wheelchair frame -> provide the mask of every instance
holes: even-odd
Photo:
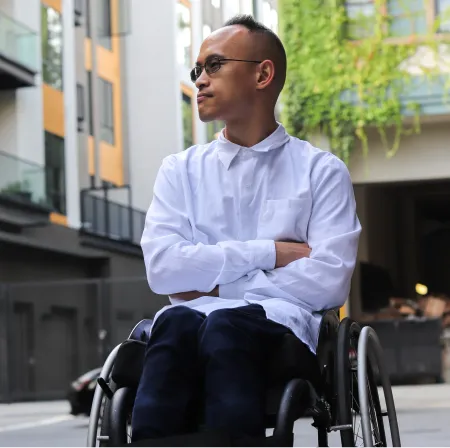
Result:
[[[282,395],[273,435],[274,440],[280,442],[279,446],[293,446],[292,425],[299,418],[295,411],[295,397],[299,398],[301,393],[305,391],[305,386],[309,387],[311,405],[303,416],[313,417],[313,425],[318,429],[318,446],[328,446],[328,433],[337,431],[341,432],[341,439],[344,447],[344,440],[348,440],[350,430],[354,441],[353,427],[351,423],[342,421],[343,415],[339,416],[339,408],[336,404],[340,397],[336,395],[337,389],[336,385],[339,381],[344,384],[345,372],[338,372],[334,364],[334,359],[337,355],[336,346],[333,353],[327,353],[326,363],[332,362],[333,364],[329,386],[332,392],[318,394],[309,382],[301,379],[293,379],[287,382]],[[369,402],[371,398],[367,379],[368,371],[376,364],[384,393],[387,411],[382,413],[380,418],[387,415],[389,421],[392,445],[401,446],[400,438],[394,401],[389,377],[386,372],[383,359],[383,351],[376,332],[370,326],[366,326],[360,330],[357,347],[358,406],[360,412],[364,446],[374,446],[371,418],[375,418]],[[108,386],[115,360],[121,344],[119,344],[111,351],[104,364],[99,377],[93,400],[88,429],[87,447],[97,447],[97,442],[106,443],[110,440],[110,435],[97,435],[103,398],[112,399],[112,393]],[[343,322],[350,319],[346,318],[341,322],[337,316],[338,322],[336,332],[338,334]],[[135,340],[133,336],[142,321],[133,328],[129,338]],[[325,365],[321,367],[322,376],[326,376],[328,372],[322,373],[322,367],[329,368]],[[335,311],[330,309],[326,314]],[[384,437],[384,422],[382,432]],[[347,439],[342,434],[347,434]]]

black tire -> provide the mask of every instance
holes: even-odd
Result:
[[[135,390],[128,387],[124,387],[117,390],[116,391],[110,403],[110,436],[109,440],[110,446],[123,446],[131,442],[131,416],[135,395]]]
[[[100,436],[110,436],[111,430],[110,432],[111,422],[111,401],[105,394],[104,398],[103,415],[101,415],[101,419]],[[111,379],[108,384],[112,392],[115,393],[117,388],[115,383]],[[101,447],[107,447],[112,446],[109,441],[104,441],[100,440],[99,445]]]
[[[346,317],[341,323],[338,330],[336,353],[335,380],[336,384],[337,420],[337,425],[352,425],[352,429],[341,430],[341,440],[342,446],[347,447],[359,446],[358,439],[362,441],[362,437],[355,432],[355,424],[353,420],[353,410],[357,415],[359,412],[359,404],[357,374],[357,354],[358,341],[361,330],[360,325]],[[374,434],[376,441],[375,446],[387,446],[386,441],[383,418],[380,403],[371,357],[369,357],[367,373],[367,385],[369,398],[370,413]]]

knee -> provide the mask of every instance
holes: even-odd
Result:
[[[231,309],[221,309],[211,312],[206,320],[202,328],[204,332],[220,332],[229,327],[236,325],[237,318],[235,310]]]
[[[166,334],[170,334],[174,337],[179,336],[185,336],[188,334],[196,335],[204,319],[200,313],[185,306],[175,306],[168,309],[161,314],[156,321],[152,331],[152,335],[157,335],[162,333]],[[149,342],[151,342],[152,337],[151,337]]]
[[[221,309],[210,313],[199,330],[199,344],[200,352],[206,354],[211,352],[216,353],[222,350],[233,350],[239,343],[239,331],[236,327],[238,326],[236,316],[232,309]]]

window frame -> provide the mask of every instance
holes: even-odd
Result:
[[[424,0],[425,4],[425,10],[427,26],[427,32],[430,33],[433,29],[433,27],[438,15],[437,0]],[[406,36],[390,36],[385,38],[385,43],[394,45],[398,45],[410,43],[412,38],[417,43],[423,42],[426,43],[426,36],[414,35],[408,35]],[[436,31],[432,33],[437,41],[447,41],[450,37],[450,32],[444,32]],[[384,0],[381,6],[381,12],[384,16],[388,14],[388,7],[387,5],[389,0]],[[352,40],[345,37],[345,40],[352,45],[359,45],[364,39]],[[346,1],[343,1],[343,5],[345,6]]]
[[[181,101],[183,101],[183,95],[185,95],[190,98],[191,102],[192,114],[192,145],[193,145],[197,144],[196,121],[195,116],[196,118],[196,110],[194,102],[194,89],[188,86],[181,82],[180,87]],[[183,145],[184,143],[184,125],[183,127]],[[188,148],[183,148],[186,149]]]
[[[45,19],[46,32],[41,31],[41,42],[42,64],[42,81],[49,86],[57,90],[62,91],[64,90],[63,58],[64,46],[64,34],[62,13],[53,8],[43,3],[40,4],[41,20],[41,28],[44,24]],[[51,11],[58,17],[58,21],[61,28],[59,37],[61,44],[59,51],[55,51],[55,47],[51,46],[49,42],[48,11]],[[58,56],[59,65],[55,71],[56,66],[51,66],[49,59],[49,52],[55,52]],[[55,73],[58,75],[58,79],[49,79],[47,76],[48,73]]]
[[[96,28],[98,33],[98,44],[107,50],[112,51],[113,24],[112,17],[113,19],[113,13],[112,0],[91,0],[96,2],[97,12],[97,24]],[[105,14],[101,14],[106,11],[109,21],[106,18]],[[105,30],[102,26],[106,24],[107,25]]]
[[[193,38],[192,17],[192,5],[190,0],[177,0],[177,3],[181,4],[189,9],[190,19],[190,33],[191,37],[190,54],[190,63],[188,67],[187,68],[189,71],[194,65],[194,59],[193,42]],[[177,23],[177,32],[179,32],[180,31]]]
[[[84,128],[83,123],[85,122],[86,116],[85,93],[85,88],[83,84],[77,83],[76,88],[77,110],[77,118],[78,130],[79,132],[83,132]]]
[[[100,121],[100,140],[114,147],[116,139],[115,132],[114,95],[114,84],[100,76],[98,79],[99,83],[99,92],[100,90],[99,98],[101,106]],[[110,98],[110,109],[106,100]],[[110,135],[112,139],[105,138],[106,134]]]
[[[65,153],[65,138],[45,130],[44,133],[45,160],[45,186],[46,196],[51,205],[56,212],[66,216],[67,210],[66,178]],[[58,154],[50,151],[50,148],[55,148],[54,143],[60,143],[61,145],[58,149],[62,151],[62,152]],[[58,185],[55,184],[55,170],[59,170]],[[53,162],[57,157],[61,162],[58,167]],[[59,208],[54,204],[59,201]]]

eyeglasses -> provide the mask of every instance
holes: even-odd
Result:
[[[205,65],[197,65],[191,70],[190,75],[192,82],[196,82],[198,78],[199,78],[204,68],[208,76],[219,71],[222,65],[222,62],[227,61],[235,61],[239,62],[256,63],[258,64],[264,61],[246,60],[221,58],[215,57],[205,61]]]

